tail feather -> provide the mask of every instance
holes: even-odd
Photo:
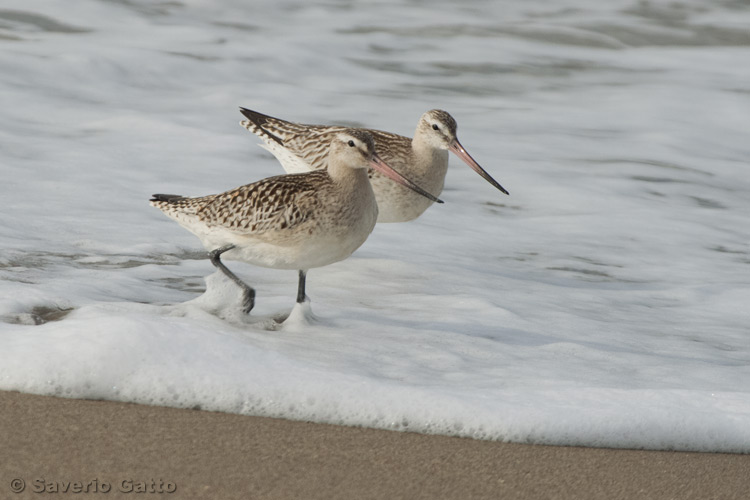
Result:
[[[262,126],[264,124],[270,119],[276,119],[272,117],[240,106],[240,112],[249,120],[258,126]]]
[[[149,201],[154,202],[163,202],[170,203],[177,202],[186,198],[180,195],[170,194],[154,194]]]
[[[151,206],[158,208],[166,215],[180,222],[190,220],[195,216],[202,205],[200,202],[203,198],[192,198],[171,194],[154,194],[149,201]]]
[[[259,113],[255,111],[240,107],[240,112],[249,120],[241,122],[241,125],[250,131],[260,136],[274,141],[284,147],[284,143],[282,139],[263,126],[271,120],[279,122],[282,120]]]

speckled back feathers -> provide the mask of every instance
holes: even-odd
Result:
[[[219,194],[193,198],[181,197],[174,195],[154,195],[151,204],[175,219],[193,219],[209,227],[217,226],[254,236],[260,235],[268,231],[292,228],[301,224],[313,216],[321,201],[315,194],[324,185],[333,182],[324,170],[301,175],[289,175],[272,177]]]
[[[262,138],[272,149],[274,145],[268,141],[272,141],[300,158],[314,170],[327,167],[329,147],[333,138],[341,132],[365,131],[371,135],[374,140],[376,153],[388,164],[399,165],[399,159],[408,156],[411,150],[411,138],[387,132],[370,129],[351,129],[341,126],[312,125],[295,123],[272,117],[254,111],[241,108],[242,114],[248,119],[241,122],[242,126]]]

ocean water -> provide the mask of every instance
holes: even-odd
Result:
[[[3,0],[0,17],[0,389],[75,398],[104,399],[527,443],[749,453],[750,447],[750,4],[745,1],[408,1],[247,2],[236,0],[82,0],[75,2]],[[151,193],[211,194],[282,172],[279,165],[239,123],[238,105],[299,122],[362,125],[411,135],[422,112],[434,108],[446,109],[458,120],[461,143],[512,195],[501,195],[453,156],[440,204],[412,223],[381,225],[350,259],[308,273],[312,312],[293,309],[297,273],[229,264],[257,290],[257,306],[249,319],[238,313],[239,293],[208,262],[197,239],[147,204]],[[280,329],[271,318],[292,314]]]

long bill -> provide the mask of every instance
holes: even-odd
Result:
[[[457,139],[455,139],[448,148],[454,153],[470,167],[488,182],[503,193],[509,196],[509,192],[504,188],[481,167],[469,154],[463,147]]]
[[[370,162],[371,167],[396,182],[418,193],[434,202],[440,203],[444,203],[443,201],[429,193],[401,174],[385,163],[377,154],[374,154]]]

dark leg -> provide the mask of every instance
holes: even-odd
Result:
[[[305,292],[306,278],[306,270],[299,270],[299,278],[297,298],[297,303],[301,303],[305,302],[306,296]]]
[[[236,247],[230,244],[214,250],[209,253],[211,263],[220,270],[243,290],[243,311],[247,314],[253,309],[254,305],[255,291],[227,268],[220,260],[220,255],[225,252]]]

